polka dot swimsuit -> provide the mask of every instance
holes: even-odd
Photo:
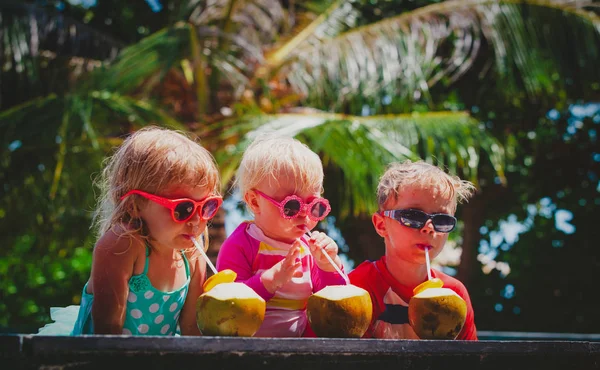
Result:
[[[186,271],[187,282],[179,289],[169,292],[163,292],[153,287],[147,276],[149,264],[149,248],[146,246],[146,257],[144,270],[141,274],[132,276],[129,281],[129,291],[127,299],[126,313],[122,334],[127,335],[175,335],[179,316],[187,295],[190,280],[189,263],[182,252]],[[77,320],[72,335],[87,334],[93,334],[93,324],[91,316],[91,310],[93,299],[93,295],[86,292],[87,284],[83,289],[81,305]]]

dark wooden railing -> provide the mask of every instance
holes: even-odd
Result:
[[[500,370],[521,369],[533,370],[568,369],[600,369],[600,342],[589,341],[539,340],[482,340],[475,342],[354,339],[269,338],[199,337],[136,337],[102,336],[60,337],[8,334],[0,336],[0,369],[107,369],[116,368],[139,369],[162,369],[177,370],[182,369],[209,370],[226,369],[244,370],[259,369],[267,370],[276,369],[294,370],[298,369],[325,370],[434,369],[496,369]]]

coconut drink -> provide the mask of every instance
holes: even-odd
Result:
[[[358,338],[362,337],[370,325],[372,314],[372,303],[369,293],[365,290],[359,287],[350,285],[340,285],[328,286],[315,293],[308,299],[307,308],[307,314],[311,327],[317,336],[321,337],[338,338]]]
[[[266,301],[244,283],[236,283],[237,274],[233,271],[228,269],[217,272],[215,267],[209,259],[201,245],[195,238],[191,238],[198,250],[205,259],[213,274],[203,285],[204,293],[198,297],[196,304],[196,318],[199,329],[203,335],[214,336],[253,336],[263,323],[266,307]]]
[[[251,337],[258,331],[264,319],[266,304],[263,298],[256,293],[249,287],[242,283],[230,282],[226,282],[215,285],[209,290],[200,296],[197,301],[196,308],[198,328],[203,335],[216,336],[238,336]]]
[[[443,283],[441,279],[431,277],[428,249],[425,250],[428,275],[428,280],[416,287],[413,291],[416,294],[410,299],[408,307],[408,313],[409,323],[417,335],[422,339],[443,339],[452,340],[456,338],[462,329],[466,319],[467,307],[466,303],[457,293],[452,290],[447,288],[443,288]]]

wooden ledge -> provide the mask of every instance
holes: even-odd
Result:
[[[2,369],[97,369],[123,365],[144,369],[148,368],[189,369],[228,369],[245,370],[270,368],[290,370],[301,369],[353,370],[404,369],[500,369],[504,370],[515,369],[600,369],[600,343],[584,341],[494,341],[482,340],[477,342],[353,339],[295,338],[178,337],[84,336],[77,337],[20,335],[0,335],[0,362]]]

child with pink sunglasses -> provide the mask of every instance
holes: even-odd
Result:
[[[129,136],[109,160],[99,183],[102,193],[94,220],[99,232],[99,239],[95,245],[90,278],[83,288],[81,305],[54,310],[55,322],[39,330],[41,335],[81,334],[168,335],[200,335],[196,322],[195,304],[206,276],[206,263],[195,248],[191,238],[201,236],[207,246],[207,223],[216,213],[223,200],[218,194],[219,174],[212,155],[195,141],[180,133],[155,127],[142,129]]]
[[[345,281],[330,263],[325,253],[341,268],[337,244],[326,234],[314,231],[309,238],[305,234],[314,228],[330,211],[329,202],[321,196],[324,173],[320,158],[305,145],[290,137],[277,136],[273,134],[262,134],[245,151],[236,176],[236,183],[247,207],[254,215],[254,221],[242,223],[225,241],[221,247],[217,261],[217,270],[231,269],[237,273],[237,281],[243,282],[268,302],[263,324],[255,335],[259,337],[288,337],[315,336],[308,324],[306,309],[307,299],[314,293],[328,285],[344,285]]]

